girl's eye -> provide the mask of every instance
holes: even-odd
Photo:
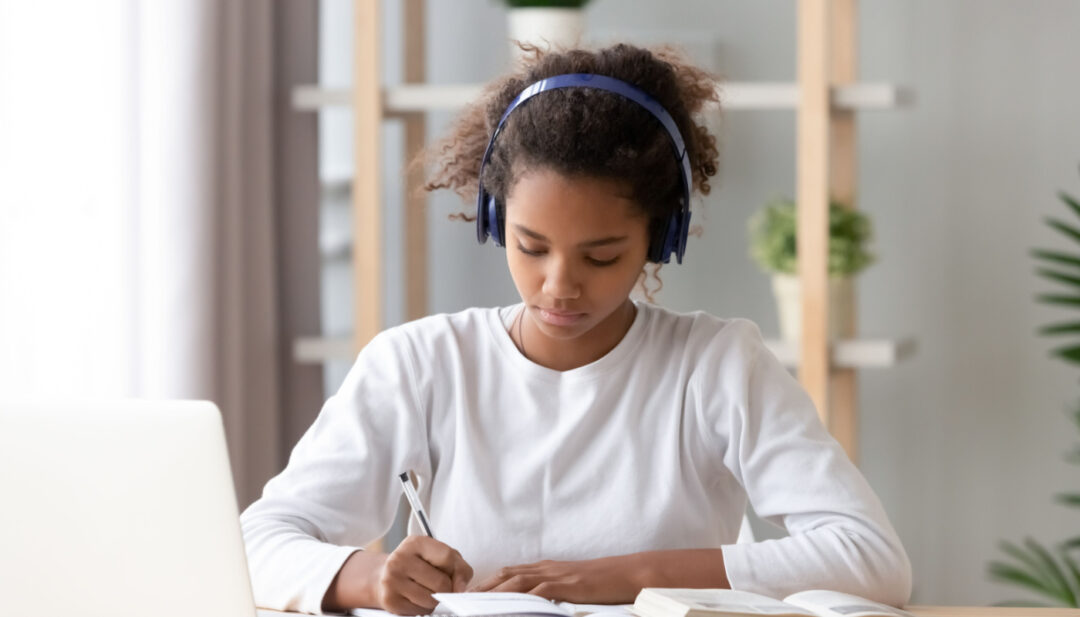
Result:
[[[521,252],[529,256],[539,256],[543,254],[543,251],[539,250],[531,250],[527,249],[519,243],[517,248]]]
[[[595,266],[601,267],[613,265],[618,261],[618,257],[613,258],[606,260],[602,260],[589,257],[587,260],[590,263]]]
[[[613,265],[618,261],[619,257],[603,260],[590,257],[585,257],[586,261],[593,266],[602,267]],[[518,242],[517,249],[522,253],[531,257],[539,257],[545,255],[546,251],[542,249],[534,250],[529,249]]]

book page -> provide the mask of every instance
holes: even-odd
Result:
[[[857,596],[838,592],[822,590],[812,590],[793,594],[785,598],[785,602],[811,610],[821,617],[914,617],[911,613]]]
[[[401,617],[393,613],[381,609],[363,608],[355,608],[349,610],[348,614],[354,617]],[[453,613],[445,609],[440,604],[428,615],[416,617],[454,617]],[[272,617],[268,615],[264,616],[260,614],[259,617]]]
[[[567,613],[573,617],[582,617],[586,615],[593,615],[597,617],[617,617],[631,615],[633,606],[632,604],[618,604],[612,605],[590,604],[578,604],[567,602],[558,602],[557,604]]]
[[[558,615],[566,614],[572,617],[583,617],[587,615],[598,617],[626,617],[632,615],[632,604],[611,605],[581,604],[565,602],[560,602],[556,604],[562,611]],[[399,617],[391,613],[379,609],[358,608],[349,610],[349,614],[355,617]],[[456,613],[449,609],[446,604],[440,603],[427,617],[456,617]],[[538,599],[549,604],[551,603],[536,596],[525,599],[531,604]],[[259,617],[272,617],[268,611],[266,616],[260,613]],[[499,601],[505,602],[505,598]],[[530,610],[530,614],[536,613]]]
[[[655,612],[649,608],[657,607],[651,600],[662,602],[669,610],[687,608],[692,612],[696,611],[722,613],[738,615],[805,616],[814,617],[814,613],[800,607],[756,593],[726,589],[695,589],[647,588],[641,592],[635,605],[637,612],[645,616]],[[674,614],[681,614],[683,610],[676,610]],[[661,609],[665,613],[669,612]]]
[[[556,617],[573,617],[570,613],[548,600],[532,594],[504,592],[466,592],[462,593],[437,593],[431,595],[440,603],[435,612],[447,610],[460,617],[480,617],[498,615],[542,615]]]

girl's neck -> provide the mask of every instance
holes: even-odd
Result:
[[[553,370],[565,371],[581,367],[600,359],[618,345],[632,325],[637,310],[633,302],[628,300],[604,320],[587,332],[576,338],[568,340],[562,340],[549,337],[540,330],[527,308],[523,309],[509,329],[511,338],[520,351],[532,362]]]

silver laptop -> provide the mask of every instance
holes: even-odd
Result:
[[[78,615],[120,617],[252,617],[256,615],[238,520],[238,513],[220,413],[210,402],[127,402],[115,404],[78,404],[43,407],[0,405],[0,614],[13,616]]]

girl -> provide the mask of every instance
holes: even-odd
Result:
[[[718,164],[715,139],[690,116],[715,97],[714,79],[670,52],[619,45],[597,51],[531,52],[520,70],[491,84],[434,149],[435,168],[426,189],[451,188],[477,201],[478,236],[505,245],[508,267],[522,303],[430,317],[384,331],[363,349],[343,384],[293,451],[288,465],[241,518],[258,605],[313,613],[374,606],[402,614],[430,613],[433,592],[475,590],[521,591],[578,603],[630,603],[642,587],[731,587],[779,597],[802,589],[829,588],[900,606],[910,597],[910,563],[876,495],[821,424],[808,396],[768,350],[752,322],[697,313],[681,314],[629,298],[647,263],[683,259],[691,189],[707,194]],[[414,471],[434,536],[412,535],[388,556],[358,549],[389,529],[401,496],[399,473]],[[734,544],[748,500],[760,516],[789,530],[787,539]]]

